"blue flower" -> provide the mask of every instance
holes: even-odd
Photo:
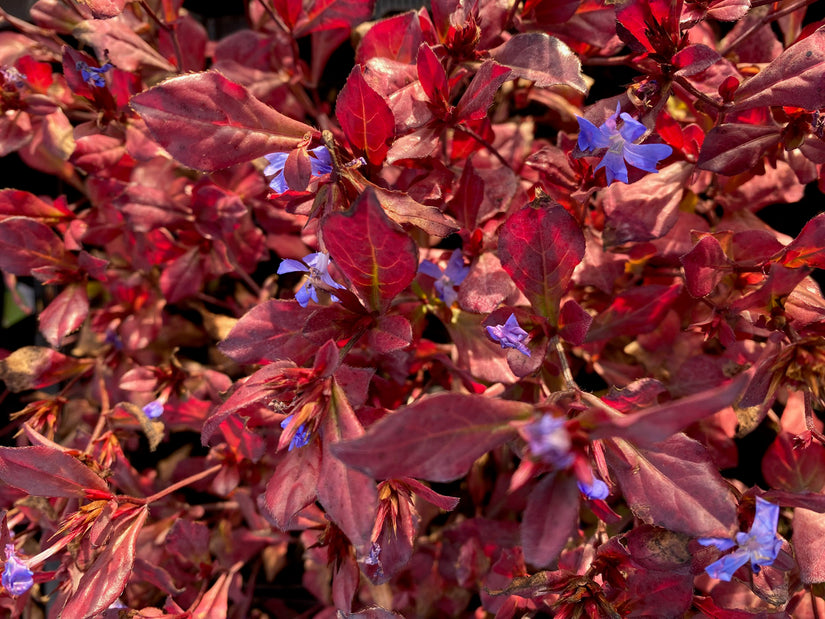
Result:
[[[606,483],[599,479],[594,477],[593,479],[593,483],[589,485],[581,481],[577,481],[577,485],[581,493],[591,500],[596,499],[604,500],[609,496],[610,492]]]
[[[303,262],[291,259],[284,259],[279,266],[277,273],[282,274],[296,272],[304,272],[309,273],[309,277],[294,297],[302,307],[306,307],[311,299],[317,304],[319,300],[315,286],[321,283],[330,288],[344,289],[345,287],[335,282],[329,274],[329,268],[330,258],[328,254],[321,252],[316,252],[303,257]],[[336,302],[340,300],[333,295],[329,297]]]
[[[526,425],[521,429],[525,435],[532,454],[560,470],[568,467],[574,462],[574,456],[570,453],[571,445],[570,437],[565,426],[565,418],[556,418],[550,415],[543,415],[539,420]]]
[[[277,152],[263,156],[270,164],[263,170],[266,176],[275,175],[270,182],[270,188],[276,193],[284,193],[290,189],[284,177],[284,168],[289,153]],[[319,146],[308,151],[310,153],[311,176],[318,177],[332,172],[332,162],[330,154],[325,146]]]
[[[100,87],[104,87],[106,83],[103,75],[112,68],[112,64],[108,62],[99,68],[91,67],[86,63],[79,60],[76,64],[76,69],[80,71],[83,81],[88,83],[90,82],[96,86]]]
[[[468,275],[470,268],[464,264],[461,250],[456,249],[451,255],[446,268],[442,272],[442,269],[432,262],[428,260],[422,261],[419,271],[436,280],[434,286],[439,297],[447,306],[451,306],[458,296],[455,287],[460,285]]]
[[[308,444],[309,440],[309,434],[304,424],[301,424],[296,430],[289,444],[288,451],[292,451],[293,449],[302,447]],[[280,423],[281,429],[286,429],[294,417],[294,415],[289,415]]]
[[[620,113],[620,104],[617,103],[616,112],[605,120],[600,127],[581,117],[577,117],[580,129],[578,140],[578,148],[586,152],[605,148],[609,149],[595,169],[605,168],[608,185],[615,180],[628,183],[628,174],[625,162],[648,172],[657,173],[656,163],[666,158],[672,153],[672,148],[664,144],[632,144],[646,132],[645,126],[632,118],[628,113]],[[619,115],[624,122],[617,130],[617,119]]]
[[[156,419],[162,416],[164,409],[163,403],[158,399],[156,399],[142,407],[143,413],[150,419]]]
[[[748,533],[738,532],[735,537],[735,541],[725,538],[701,538],[697,541],[704,546],[712,545],[723,551],[727,550],[736,545],[737,549],[706,567],[706,571],[711,577],[730,582],[735,571],[750,561],[754,573],[758,573],[762,565],[771,565],[776,559],[782,545],[782,539],[777,536],[776,530],[778,522],[779,506],[757,497],[754,521]]]
[[[18,596],[23,594],[29,590],[33,584],[33,572],[18,558],[13,544],[6,544],[5,550],[6,561],[2,576],[0,580],[4,588],[13,596]]]
[[[511,314],[505,323],[493,326],[487,326],[486,329],[490,337],[501,344],[502,349],[507,348],[513,348],[529,357],[531,355],[530,351],[522,341],[529,335],[525,330],[520,327],[514,314]]]

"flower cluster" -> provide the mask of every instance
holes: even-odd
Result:
[[[514,314],[511,314],[505,323],[486,327],[489,336],[494,340],[500,344],[502,349],[507,348],[513,348],[527,356],[531,356],[530,351],[523,342],[529,333],[520,327]]]
[[[279,194],[287,192],[291,189],[285,180],[284,170],[289,154],[284,152],[275,152],[264,157],[270,163],[264,170],[265,176],[274,176],[270,182],[270,187],[274,192]],[[332,162],[330,154],[327,148],[324,145],[308,150],[311,169],[311,177],[316,178],[332,172]]]
[[[542,460],[558,469],[568,468],[574,461],[574,457],[571,451],[571,439],[566,427],[566,419],[558,418],[545,414],[538,420],[525,425],[522,429],[528,443],[531,453]]]
[[[334,281],[329,273],[330,256],[323,252],[317,252],[305,256],[302,262],[291,259],[286,259],[281,262],[277,271],[278,275],[295,272],[304,272],[309,274],[308,278],[296,294],[295,298],[302,307],[306,307],[311,299],[316,303],[320,302],[315,287],[320,283],[329,288],[344,289],[345,287]],[[330,295],[331,300],[335,302],[340,301],[335,295]]]

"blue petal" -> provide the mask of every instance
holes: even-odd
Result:
[[[619,130],[620,135],[628,142],[633,142],[641,137],[646,131],[646,127],[642,124],[626,113],[620,115],[624,122],[622,126]]]
[[[637,168],[654,173],[658,172],[656,166],[659,161],[665,159],[671,154],[672,150],[670,146],[663,144],[626,144],[624,150],[624,159],[630,164]]]
[[[310,157],[311,169],[312,176],[319,176],[333,172],[332,171],[332,160],[329,152],[325,146],[320,146],[309,150],[314,156]]]
[[[779,506],[766,501],[760,497],[756,497],[756,508],[754,521],[750,531],[750,536],[755,537],[762,543],[772,543],[776,536],[776,529],[778,524],[779,510]]]
[[[142,409],[144,413],[148,418],[152,419],[156,419],[162,416],[164,410],[164,406],[160,401],[156,399],[144,406]]]
[[[726,581],[730,581],[735,571],[748,562],[749,556],[747,552],[741,549],[723,557],[706,567],[705,570],[711,577]]]
[[[580,132],[578,138],[578,148],[583,151],[590,151],[609,146],[609,141],[595,125],[587,119],[577,116],[577,120],[580,128]]]
[[[283,274],[295,272],[308,272],[309,268],[301,262],[291,259],[284,259],[280,264],[276,274]]]
[[[451,255],[444,273],[451,281],[456,286],[460,285],[464,280],[469,272],[470,268],[464,265],[463,258],[461,250],[456,249]]]
[[[735,542],[730,539],[726,538],[699,538],[697,541],[703,546],[708,546],[712,545],[721,551],[724,551],[729,549],[736,545]]]
[[[280,194],[287,192],[289,188],[285,180],[284,174],[282,170],[272,178],[269,185],[273,192]]]
[[[581,481],[577,481],[577,485],[579,489],[587,498],[605,500],[609,495],[609,489],[606,483],[601,480],[594,477],[593,479],[593,483],[589,485]]]
[[[308,286],[306,282],[295,294],[295,298],[301,307],[307,307],[311,296],[311,292],[315,292],[311,287],[307,290]]]
[[[264,174],[268,176],[276,174],[283,171],[288,155],[287,153],[277,152],[263,156],[270,163],[264,170]]]
[[[621,154],[614,152],[608,151],[595,170],[604,167],[606,171],[607,182],[608,186],[616,180],[626,183],[628,182],[628,174],[627,169]]]
[[[423,260],[419,266],[419,272],[424,274],[437,280],[441,278],[444,273],[437,265],[432,262],[428,260]]]

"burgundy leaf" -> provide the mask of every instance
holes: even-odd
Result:
[[[690,252],[681,257],[685,273],[685,280],[688,291],[693,297],[700,298],[709,295],[730,269],[731,262],[725,254],[718,240],[712,235],[706,235],[701,238]]]
[[[787,267],[796,268],[808,266],[825,270],[825,213],[820,213],[805,224],[798,236],[782,250],[781,263]]]
[[[388,217],[400,225],[409,225],[414,226],[429,234],[441,237],[445,237],[459,229],[456,222],[442,212],[435,205],[426,205],[418,202],[405,192],[391,190],[375,186],[374,190],[380,203]]]
[[[494,253],[488,252],[479,256],[477,260],[473,263],[467,276],[459,289],[459,305],[467,311],[482,314],[488,314],[494,311],[501,304],[518,292],[513,281],[502,268],[498,258]]]
[[[359,197],[348,212],[331,214],[324,222],[322,227],[324,242],[338,269],[344,273],[371,309],[383,311],[394,297],[406,288],[415,276],[418,263],[418,252],[412,239],[386,216],[381,207],[375,192],[369,186]]]
[[[727,123],[714,127],[705,137],[697,164],[699,168],[730,176],[752,170],[760,162],[767,151],[777,146],[781,138],[779,128],[774,125],[761,125],[738,123]]]
[[[680,434],[647,449],[639,449],[620,439],[605,440],[607,461],[633,514],[644,522],[696,537],[729,537],[737,530],[736,502],[728,485],[718,472],[708,453],[700,443]]]
[[[356,64],[338,96],[336,104],[336,116],[349,142],[357,149],[364,154],[369,162],[376,166],[383,163],[394,135],[395,121],[392,112],[383,98],[369,86],[365,80],[360,66]]]
[[[64,338],[79,328],[86,318],[89,312],[89,302],[85,283],[77,283],[66,287],[40,314],[40,330],[48,342],[56,348],[62,346]]]
[[[238,363],[258,363],[269,362],[281,359],[289,359],[302,364],[312,357],[318,347],[302,334],[307,318],[313,312],[312,308],[302,308],[296,301],[270,300],[255,307],[241,318],[232,329],[226,339],[219,344],[219,349],[226,355]]]
[[[791,492],[820,492],[825,484],[825,447],[815,441],[808,444],[795,445],[794,437],[786,432],[781,432],[768,449],[762,459],[761,467],[763,476],[770,487]]]
[[[801,508],[794,509],[792,543],[802,582],[807,585],[825,582],[825,514]]]
[[[69,599],[59,615],[63,617],[78,617],[94,615],[108,608],[122,593],[130,577],[134,561],[137,539],[148,514],[148,507],[144,506],[135,509],[127,515],[118,516],[106,544],[89,569],[82,574],[75,593]]]
[[[0,447],[0,479],[11,486],[18,488],[33,496],[83,498],[87,489],[109,493],[108,486],[100,477],[71,455],[57,449],[43,446],[31,447]]]
[[[570,299],[562,306],[559,321],[559,335],[567,341],[575,345],[581,345],[585,340],[587,332],[593,320],[592,316],[587,312],[574,300]]]
[[[57,270],[71,269],[76,261],[72,255],[67,253],[61,240],[49,226],[27,217],[10,217],[0,221],[0,269],[16,275],[30,275],[33,269],[47,268]]]
[[[363,36],[356,52],[355,64],[365,65],[368,60],[376,57],[394,60],[404,64],[412,64],[415,60],[422,42],[434,43],[434,33],[426,11],[415,12],[409,11],[377,22]]]
[[[383,354],[408,347],[412,339],[412,329],[408,319],[399,315],[383,316],[379,317],[376,324],[368,333],[368,344],[372,350],[379,354]]]
[[[499,240],[499,257],[504,269],[532,304],[535,311],[544,316],[553,324],[557,323],[560,300],[570,281],[573,270],[584,256],[585,242],[579,226],[570,214],[558,204],[534,203],[510,217],[501,228]]]
[[[503,46],[491,51],[492,58],[500,64],[510,68],[515,76],[534,82],[535,86],[543,88],[558,85],[565,85],[584,93],[588,90],[581,72],[581,64],[578,58],[565,43],[544,33],[533,32],[517,34],[509,39]]]
[[[287,453],[277,466],[274,473],[267,484],[265,493],[259,500],[261,510],[272,523],[281,530],[288,530],[292,525],[292,520],[299,511],[314,501],[317,496],[321,461],[321,451],[318,441],[312,440],[306,445]]]
[[[363,435],[364,431],[340,387],[333,383],[329,409],[322,422],[322,448],[321,465],[317,487],[318,499],[331,519],[345,533],[357,550],[365,554],[369,552],[371,532],[375,521],[378,499],[375,483],[370,477],[353,469],[336,457],[335,445],[341,441],[357,439]]]
[[[530,493],[524,513],[521,528],[521,539],[526,561],[538,567],[548,566],[556,559],[570,537],[576,535],[579,519],[579,491],[575,478],[565,474],[549,474],[542,479]]]
[[[244,87],[229,80],[215,70],[172,78],[133,97],[131,105],[143,119],[155,139],[178,161],[195,169],[211,171],[254,159],[276,151],[289,151],[297,147],[307,136],[317,137],[318,133],[306,124],[286,117],[252,96]]]
[[[440,394],[426,397],[386,417],[371,427],[364,437],[332,447],[333,454],[349,465],[364,471],[376,479],[387,479],[395,477],[413,477],[437,481],[451,481],[464,475],[477,458],[514,436],[515,432],[508,422],[529,417],[531,405],[511,401],[491,399],[474,395]]]
[[[121,71],[137,71],[144,67],[170,72],[174,71],[175,67],[137,33],[132,25],[121,17],[117,17],[109,20],[90,20],[81,22],[71,31],[74,37],[92,47],[96,50],[98,57],[108,57]],[[111,0],[116,3],[121,0]]]
[[[511,73],[510,69],[502,66],[491,60],[487,60],[481,66],[458,103],[456,111],[456,118],[463,121],[479,120],[485,117],[489,108],[492,104],[499,87],[508,79]]]
[[[681,292],[681,284],[677,283],[670,286],[657,284],[627,290],[618,295],[607,309],[596,317],[586,337],[586,341],[593,342],[622,335],[628,336],[651,332],[656,328]]]
[[[26,191],[11,189],[1,189],[0,194],[0,219],[15,216],[19,216],[38,221],[44,224],[51,224],[75,217],[73,213],[65,206],[63,198],[53,201],[47,201]]]
[[[97,19],[104,19],[114,17],[122,13],[127,0],[80,0],[81,3],[89,7],[93,16]]]
[[[447,75],[443,66],[431,47],[425,43],[419,47],[416,64],[418,76],[423,90],[432,103],[446,110],[449,105],[450,91]]]

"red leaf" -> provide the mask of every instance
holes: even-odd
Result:
[[[529,416],[531,405],[511,401],[497,400],[475,395],[440,394],[424,398],[384,418],[370,428],[364,437],[332,447],[333,454],[349,465],[364,471],[376,479],[386,479],[396,477],[413,477],[444,482],[459,478],[467,472],[477,458],[514,436],[515,432],[508,422]]]
[[[388,217],[400,225],[409,225],[414,226],[429,234],[441,237],[445,237],[458,230],[456,222],[442,213],[437,206],[421,204],[404,192],[391,190],[379,187],[374,187],[377,198]]]
[[[43,446],[31,447],[0,447],[0,480],[33,496],[80,498],[85,497],[85,489],[94,489],[108,494],[109,489],[106,483],[86,466],[69,454],[59,450]]]
[[[300,148],[291,151],[287,157],[284,167],[284,179],[290,190],[297,191],[305,191],[311,178],[311,164],[309,155],[305,149]]]
[[[763,477],[770,487],[782,490],[801,493],[810,492],[818,493],[825,485],[825,447],[815,441],[805,445],[794,445],[794,437],[786,432],[780,432],[763,457],[761,465]]]
[[[221,574],[217,579],[214,584],[200,599],[195,607],[190,609],[191,617],[199,619],[221,619],[227,617],[229,592],[234,576],[240,567],[240,563],[231,569],[228,573]]]
[[[105,19],[114,17],[122,13],[127,0],[80,0],[81,3],[89,7],[93,16],[97,19]]]
[[[175,72],[175,67],[137,33],[132,24],[121,18],[116,18],[107,20],[87,20],[79,22],[72,30],[72,35],[95,49],[99,58],[107,57],[122,71],[138,71],[142,68],[148,67],[167,72]]]
[[[781,263],[789,268],[798,268],[806,265],[825,270],[825,213],[820,213],[805,224],[801,232],[782,252]]]
[[[579,491],[575,478],[564,474],[551,474],[544,477],[531,492],[527,500],[521,527],[521,537],[525,560],[537,567],[545,567],[552,563],[558,556],[570,537],[576,534],[579,518]]]
[[[581,72],[581,64],[578,58],[565,43],[544,33],[534,32],[517,34],[511,38],[502,46],[491,51],[492,58],[500,64],[510,68],[515,76],[531,81],[538,87],[548,87],[556,85],[565,85],[584,93],[588,90]]]
[[[308,136],[317,137],[319,133],[307,125],[283,115],[255,98],[242,86],[230,81],[218,72],[211,71],[172,78],[133,97],[131,105],[143,119],[155,139],[179,162],[196,169],[212,171],[261,157],[272,152],[293,150]]]
[[[581,345],[584,341],[588,330],[593,320],[592,316],[583,309],[574,299],[569,299],[562,307],[559,322],[559,334],[563,339],[575,345]]]
[[[134,561],[137,538],[148,514],[148,506],[142,506],[131,513],[119,517],[101,552],[90,567],[80,579],[75,592],[69,599],[60,613],[60,617],[85,617],[92,616],[108,608],[122,593],[130,577]]]
[[[0,269],[15,275],[30,275],[33,269],[45,268],[57,270],[72,269],[75,262],[74,258],[66,252],[62,241],[49,226],[27,217],[10,217],[0,222]]]
[[[699,168],[730,176],[752,170],[762,159],[766,152],[779,144],[781,137],[779,128],[774,125],[758,125],[739,123],[727,123],[715,127],[708,133],[702,145],[697,164]]]
[[[575,220],[558,204],[534,203],[509,218],[501,228],[499,240],[499,255],[503,268],[512,278],[518,288],[527,296],[536,312],[546,317],[553,324],[557,324],[560,300],[567,288],[574,269],[584,256],[585,242],[581,231]]]
[[[706,450],[700,443],[680,434],[647,449],[639,449],[620,439],[605,440],[607,460],[634,515],[644,522],[689,535],[700,537],[731,537],[737,528],[736,503],[729,486],[721,476]]]
[[[65,207],[62,200],[47,201],[28,192],[12,189],[1,189],[0,194],[0,218],[20,216],[46,224],[56,223],[74,217],[73,213]]]
[[[450,211],[455,214],[462,226],[468,230],[475,230],[479,224],[479,211],[483,201],[485,192],[485,181],[474,169],[471,159],[467,159],[459,183],[458,189],[449,204]]]
[[[48,307],[42,311],[39,318],[41,332],[49,343],[56,348],[61,346],[65,337],[79,328],[89,313],[89,302],[85,283],[77,283],[67,287],[49,303]]]
[[[394,135],[395,121],[392,112],[383,98],[369,86],[365,80],[360,66],[356,64],[338,96],[336,104],[336,116],[349,142],[366,156],[370,163],[377,166],[383,163]]]
[[[336,265],[348,278],[354,287],[372,310],[383,311],[392,299],[409,285],[416,273],[418,262],[418,252],[412,239],[385,215],[374,191],[368,187],[359,197],[348,212],[331,214],[324,222],[322,228],[324,242]]]
[[[685,280],[688,291],[693,297],[700,298],[709,295],[730,269],[731,262],[727,257],[718,240],[713,235],[706,235],[696,244],[692,250],[680,258],[685,272]]]
[[[368,333],[368,345],[375,353],[382,354],[406,348],[410,343],[412,339],[412,329],[409,320],[403,316],[397,315],[391,316],[383,316],[379,317],[375,326]]]
[[[456,111],[456,118],[463,121],[479,120],[485,117],[488,109],[492,104],[499,87],[508,79],[511,73],[509,68],[502,66],[491,60],[487,60],[480,67],[458,103]]]
[[[821,78],[825,62],[825,25],[809,36],[791,46],[767,65],[759,74],[741,84],[735,95],[735,111],[764,106],[793,106],[812,111],[825,107],[825,91],[822,87]]]
[[[374,24],[363,36],[356,52],[355,64],[363,65],[373,58],[383,58],[397,61],[404,64],[412,64],[415,60],[421,44],[425,42],[433,44],[435,41],[431,23],[425,9],[417,13],[410,11],[384,19]]]
[[[307,318],[313,312],[312,308],[302,308],[294,301],[270,300],[255,307],[241,318],[232,329],[226,339],[219,344],[219,349],[226,355],[238,363],[261,363],[274,361],[280,359],[289,359],[299,364],[303,364],[313,356],[317,346],[302,334]]]
[[[681,284],[677,283],[671,286],[651,284],[643,287],[630,289],[618,295],[607,309],[596,317],[587,335],[586,341],[593,342],[622,335],[629,336],[650,332],[656,328],[681,292]]]
[[[502,269],[498,258],[492,251],[480,255],[472,265],[466,279],[460,287],[458,300],[461,308],[467,311],[482,314],[488,314],[492,312],[513,295],[518,293],[517,289],[512,280]]]
[[[800,508],[794,510],[792,541],[794,552],[800,571],[801,580],[806,585],[825,582],[825,514]]]
[[[309,444],[288,453],[278,464],[266,487],[266,492],[259,500],[261,510],[274,525],[283,531],[289,529],[293,518],[300,510],[314,501],[317,495],[321,460],[321,453],[318,441],[312,440]]]
[[[337,524],[360,553],[365,554],[369,552],[371,534],[377,511],[378,498],[375,483],[371,478],[353,469],[336,457],[335,445],[343,440],[357,439],[363,435],[364,431],[340,387],[334,382],[329,409],[322,422],[322,447],[321,466],[317,488],[318,498],[331,520]]]
[[[4,359],[0,360],[0,377],[5,383],[9,390],[16,393],[22,391],[50,386],[68,378],[73,375],[85,369],[94,362],[69,357],[49,348],[33,346],[26,346],[16,350]]]
[[[449,106],[450,90],[446,72],[442,64],[429,45],[423,43],[418,50],[417,61],[417,73],[423,90],[432,103],[446,111]]]

